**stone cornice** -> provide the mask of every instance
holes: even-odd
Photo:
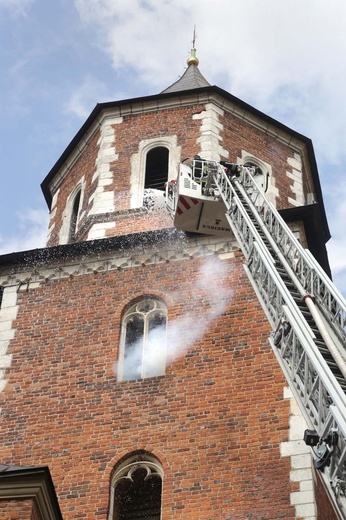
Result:
[[[222,258],[233,256],[234,252],[240,249],[234,237],[230,239],[199,235],[200,236],[188,236],[184,233],[172,229],[157,233],[159,240],[138,240],[138,235],[131,235],[117,247],[109,247],[110,239],[96,240],[98,247],[79,251],[75,243],[76,249],[73,255],[73,244],[66,248],[66,253],[48,255],[51,251],[65,248],[61,246],[41,250],[29,260],[23,252],[23,259],[0,267],[0,286],[4,287],[17,285],[19,289],[26,289],[34,285],[56,280],[95,273],[100,273],[115,270],[120,270],[196,258],[217,255]],[[104,248],[101,247],[104,241]]]

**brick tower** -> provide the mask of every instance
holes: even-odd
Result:
[[[329,233],[311,140],[288,128],[216,86],[211,86],[200,73],[194,49],[183,77],[158,95],[98,104],[41,184],[51,214],[46,248],[0,256],[1,309],[0,314],[0,401],[1,407],[0,520],[150,519],[155,520],[338,519],[318,474],[314,472],[310,452],[303,440],[304,422],[269,342],[271,327],[243,267],[244,258],[235,237],[227,230],[207,235],[176,230],[165,204],[164,185],[177,177],[180,162],[197,154],[206,159],[254,166],[268,199],[274,204],[299,239],[329,272],[325,246]]]

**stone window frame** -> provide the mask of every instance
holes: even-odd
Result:
[[[162,508],[162,494],[164,475],[163,467],[162,466],[158,459],[151,454],[143,451],[135,453],[128,454],[116,467],[111,479],[110,488],[110,497],[109,512],[107,520],[118,520],[114,514],[116,495],[116,489],[119,483],[125,480],[129,480],[133,481],[132,476],[139,469],[144,469],[148,472],[146,478],[155,477],[155,478],[159,477],[161,481],[161,510]]]
[[[165,376],[166,366],[166,347],[167,333],[168,311],[166,303],[160,298],[154,295],[147,294],[131,301],[123,315],[121,322],[121,327],[117,368],[117,381],[131,381],[145,379],[151,377]],[[140,355],[141,370],[140,377],[128,377],[124,374],[126,338],[127,326],[131,317],[140,316],[144,322],[144,328],[142,337],[141,356]],[[164,351],[161,355],[162,371],[159,373],[147,375],[145,371],[148,366],[147,362],[153,356],[153,352],[148,350],[149,324],[149,318],[158,313],[165,315],[165,340]],[[154,303],[154,307],[145,312],[143,307],[149,300]],[[135,359],[139,362],[136,355]]]
[[[68,242],[71,243],[73,242],[77,232],[78,226],[78,219],[80,211],[81,205],[81,189],[79,189],[76,193],[74,198],[73,199],[72,210],[71,210],[69,226],[69,235]]]
[[[131,209],[143,207],[146,166],[146,161],[148,152],[155,148],[163,147],[168,149],[168,176],[167,180],[175,179],[178,175],[179,165],[181,161],[181,148],[177,143],[177,138],[176,134],[171,136],[159,137],[142,140],[139,144],[137,153],[133,154],[131,158],[131,173],[130,182],[131,204]]]
[[[83,205],[84,191],[84,184],[83,180],[80,180],[69,195],[66,202],[65,208],[62,215],[62,224],[61,229],[59,235],[59,244],[66,244],[71,242],[71,221],[73,214],[76,197],[80,194],[79,207],[77,214],[76,223],[74,234],[75,235],[77,234],[82,216],[82,212],[81,210]]]
[[[267,188],[265,191],[266,199],[275,205],[275,199],[277,195],[277,190],[275,186],[275,180],[272,173],[272,166],[268,163],[254,155],[242,149],[242,154],[241,158],[237,157],[237,164],[244,165],[248,163],[252,163],[253,165],[257,166],[261,169],[264,174],[268,176],[266,184],[267,184]]]
[[[165,159],[167,159],[167,176],[164,182],[168,182],[169,159],[169,149],[165,146],[158,146],[151,148],[147,151],[146,156],[145,176],[144,179],[144,190],[149,189],[156,189],[162,191],[164,190],[163,186],[158,188],[158,184],[153,182],[157,178],[152,174],[152,170],[149,167],[148,161],[149,155],[156,151],[156,159],[158,154],[160,154],[162,149],[166,151],[166,155]],[[166,174],[166,169],[164,171]],[[159,185],[161,186],[161,182]]]

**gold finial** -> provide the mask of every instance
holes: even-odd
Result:
[[[196,30],[196,26],[194,26],[193,39],[192,44],[193,46],[191,50],[191,56],[188,58],[187,63],[188,66],[194,64],[198,66],[199,62],[198,58],[196,56],[196,52],[195,43],[197,36]]]

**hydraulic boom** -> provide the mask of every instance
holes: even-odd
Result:
[[[182,163],[177,181],[168,183],[166,187],[166,202],[177,228],[189,231],[226,236],[232,231],[242,250],[246,260],[244,267],[272,327],[272,334],[269,340],[309,427],[305,434],[305,442],[313,448],[316,456],[315,466],[319,469],[325,468],[324,476],[338,507],[346,518],[346,302],[309,251],[304,249],[254,179],[255,169],[224,162],[206,161],[198,157],[189,164]]]

